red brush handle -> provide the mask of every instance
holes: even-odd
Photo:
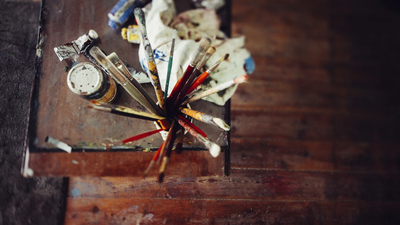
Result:
[[[185,96],[190,93],[206,79],[209,75],[210,74],[206,71],[204,72],[194,81],[192,85],[186,92],[183,96]]]
[[[194,68],[193,66],[189,65],[186,70],[182,78],[178,80],[178,81],[175,85],[169,97],[168,96],[168,101],[171,106],[175,102],[178,95],[184,85],[190,76]]]
[[[160,129],[156,130],[148,132],[134,136],[126,139],[121,142],[126,143],[142,139],[143,138],[147,137],[160,132],[161,131],[166,130],[164,129]]]
[[[157,151],[154,155],[152,159],[152,161],[157,161],[160,155],[161,151],[161,150],[165,144],[165,140],[161,145]]]
[[[204,137],[207,137],[207,135],[199,128],[192,123],[190,122],[181,115],[178,114],[179,119],[181,119],[183,121],[195,130]]]

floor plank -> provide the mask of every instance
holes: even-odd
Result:
[[[371,224],[390,223],[394,221],[399,221],[399,215],[395,209],[400,205],[389,203],[347,203],[325,202],[281,202],[252,200],[254,201],[218,200],[211,199],[189,200],[153,199],[122,199],[108,198],[104,199],[92,198],[76,198],[74,199],[69,199],[68,210],[65,220],[65,224],[97,224],[101,221],[102,224],[194,224],[321,224]]]
[[[400,158],[399,145],[393,144],[374,144],[366,142],[340,142],[336,141],[330,142],[297,141],[279,140],[271,140],[252,138],[233,138],[231,141],[232,146],[231,161],[232,168],[275,169],[322,171],[368,172],[373,173],[394,172],[399,171],[400,168],[398,163]]]
[[[166,178],[164,183],[159,184],[155,178],[142,179],[138,178],[115,178],[111,177],[95,178],[88,177],[71,180],[69,197],[80,196],[78,197],[115,198],[155,198],[178,199],[207,199],[256,200],[309,201],[343,201],[347,202],[370,201],[396,202],[400,200],[400,182],[394,178],[399,174],[381,173],[370,174],[361,171],[352,173],[327,171],[301,171],[265,169],[243,169],[233,168],[232,173],[229,177],[218,176],[186,177],[175,176]]]
[[[31,153],[30,160],[43,163],[39,164],[32,164],[30,167],[36,176],[126,176],[137,176],[142,177],[143,172],[145,171],[155,152],[85,152],[83,153],[79,152],[75,153],[70,154],[62,153]],[[224,165],[224,153],[221,153],[219,157],[215,158],[207,151],[185,151],[180,154],[172,153],[171,159],[166,170],[166,174],[179,174],[182,176],[196,176],[223,175]],[[148,176],[154,176],[158,175],[158,166],[154,165]]]

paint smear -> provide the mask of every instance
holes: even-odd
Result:
[[[74,198],[79,197],[81,197],[81,191],[77,188],[73,188],[71,191],[71,193]]]
[[[152,219],[154,215],[150,213],[148,214],[147,214],[142,218],[144,219],[151,220]]]

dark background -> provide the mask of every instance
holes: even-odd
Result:
[[[0,0],[0,88],[1,92],[0,99],[0,212],[0,224],[62,224],[64,212],[65,196],[67,189],[67,178],[24,178],[21,174],[21,168],[29,106],[29,98],[34,74],[35,52],[38,24],[40,12],[40,2],[13,2]]]

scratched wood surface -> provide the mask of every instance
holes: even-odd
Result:
[[[155,130],[157,126],[153,122],[87,109],[88,101],[71,92],[66,84],[67,73],[62,70],[67,64],[58,60],[53,48],[71,42],[92,29],[99,34],[98,46],[108,54],[115,51],[123,61],[137,70],[141,70],[138,57],[138,45],[131,44],[123,40],[119,31],[114,31],[107,25],[108,21],[107,14],[118,1],[77,1],[73,2],[61,1],[49,1],[43,0],[39,32],[40,33],[37,55],[36,74],[33,87],[28,130],[26,140],[26,151],[23,174],[29,176],[27,171],[31,171],[34,176],[131,176],[145,170],[152,153],[142,153],[149,150],[157,150],[162,142],[161,135],[157,134],[128,144],[122,144],[122,140],[146,132]],[[207,134],[208,138],[222,147],[221,160],[206,156],[202,151],[206,151],[205,146],[189,134],[184,135],[183,148],[195,150],[194,155],[202,162],[209,160],[217,162],[224,166],[224,155],[229,149],[229,132],[223,131],[211,125],[195,121],[193,123],[199,127]],[[230,105],[220,106],[204,101],[199,101],[191,104],[192,108],[225,120],[229,122]],[[118,95],[113,103],[142,111],[148,111],[131,97],[124,89],[118,86]],[[74,155],[60,154],[61,150],[44,141],[47,136],[55,138],[73,147]],[[190,2],[184,1],[176,7],[178,13],[191,8]],[[143,84],[144,88],[155,101],[156,99],[154,89],[151,84]],[[224,19],[222,25],[225,32],[230,33],[228,19]],[[218,13],[221,18],[227,18],[226,9]],[[204,170],[208,169],[206,164],[198,164],[198,170]],[[112,162],[106,170],[100,162]],[[88,151],[96,151],[101,154],[88,154]],[[125,167],[121,166],[135,164],[137,167]],[[222,170],[220,169],[213,175],[216,175]],[[117,154],[107,154],[111,152]]]
[[[98,44],[100,48],[108,54],[115,51],[121,59],[137,70],[141,70],[138,57],[138,45],[131,44],[121,38],[120,32],[114,31],[107,25],[108,19],[107,14],[117,2],[115,1],[87,1],[76,3],[70,3],[63,1],[43,1],[43,10],[41,23],[42,55],[39,67],[38,90],[33,97],[37,104],[33,109],[32,116],[36,115],[30,135],[31,136],[30,145],[32,152],[53,147],[44,141],[46,136],[51,136],[77,148],[104,148],[105,145],[122,147],[127,149],[137,147],[145,147],[157,148],[162,142],[161,135],[154,135],[136,142],[131,145],[123,146],[122,140],[135,135],[156,129],[153,122],[125,117],[93,110],[87,109],[88,101],[73,94],[66,85],[67,72],[62,71],[67,64],[59,61],[54,52],[53,48],[68,43],[86,33],[91,29],[95,30],[99,35],[100,40]],[[132,99],[126,91],[120,88],[114,104],[133,108],[140,111],[147,111],[145,108]],[[224,109],[214,104],[208,104],[204,102],[199,102],[191,106],[195,109],[207,109],[208,113],[217,117],[224,118]],[[227,134],[217,129],[194,122],[207,131],[210,138],[221,145],[226,146],[225,138],[219,138]],[[195,148],[204,148],[197,140],[187,135],[186,145]],[[154,90],[151,84],[143,84],[144,88],[154,100],[156,99]],[[165,70],[158,73],[166,73]]]
[[[351,1],[339,0],[310,1],[288,0],[256,1],[232,0],[232,35],[246,34],[246,48],[251,52],[257,66],[248,83],[241,85],[232,99],[231,176],[201,174],[168,177],[163,184],[157,183],[154,178],[144,179],[132,177],[79,177],[70,179],[65,224],[264,224],[400,224],[400,138],[400,110],[398,86],[400,68],[398,64],[400,53],[397,42],[400,38],[400,8],[390,1]]]

